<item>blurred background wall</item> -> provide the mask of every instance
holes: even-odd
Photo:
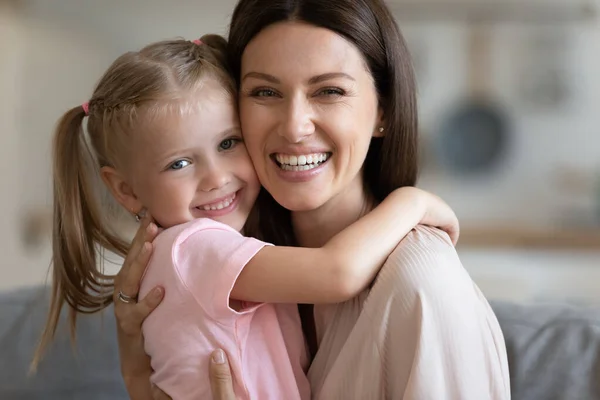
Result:
[[[489,297],[524,300],[557,299],[595,301],[600,299],[600,73],[600,20],[580,9],[578,0],[509,3],[499,0],[457,0],[389,1],[413,52],[418,77],[423,147],[421,186],[442,196],[456,211],[462,223],[463,236],[458,250],[467,269]],[[50,259],[48,216],[51,210],[50,153],[52,130],[61,113],[86,100],[103,71],[122,52],[140,47],[151,41],[175,37],[196,38],[207,32],[225,33],[235,0],[181,0],[174,2],[159,0],[53,0],[1,0],[0,5],[0,181],[3,218],[0,233],[0,291],[44,282]],[[489,124],[495,121],[460,111],[477,104],[491,105],[500,115],[501,134]],[[490,102],[468,102],[474,93]],[[470,17],[475,11],[480,18],[475,30]],[[475,137],[462,134],[472,128],[479,132]],[[516,9],[498,8],[504,4],[518,4]],[[600,0],[591,0],[587,4],[600,8]]]

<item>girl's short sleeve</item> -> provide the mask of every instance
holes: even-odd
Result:
[[[207,219],[204,223],[193,224],[180,235],[173,248],[173,259],[176,271],[182,283],[190,292],[209,317],[221,322],[230,321],[236,313],[229,307],[230,293],[240,273],[252,257],[267,244],[256,239],[245,237],[228,226]]]

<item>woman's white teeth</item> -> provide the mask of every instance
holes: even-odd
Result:
[[[235,192],[231,197],[221,201],[220,202],[208,205],[204,205],[202,208],[206,211],[215,210],[221,210],[221,209],[229,207],[234,200],[236,196]]]
[[[329,156],[327,153],[319,153],[315,154],[300,155],[298,156],[294,155],[276,154],[276,159],[282,169],[290,171],[301,171],[308,170],[312,169],[316,167],[327,160]]]

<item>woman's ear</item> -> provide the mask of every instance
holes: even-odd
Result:
[[[113,196],[125,209],[133,214],[138,214],[143,209],[143,205],[136,196],[131,186],[117,170],[111,167],[102,167],[100,171],[101,178],[110,191]]]
[[[383,108],[380,106],[378,109],[378,111],[375,129],[373,135],[373,137],[384,137],[385,135],[385,128],[384,124],[385,124]]]

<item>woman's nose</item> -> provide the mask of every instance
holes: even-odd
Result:
[[[315,126],[313,122],[313,112],[311,106],[306,98],[301,98],[298,95],[298,98],[291,99],[288,103],[286,108],[281,117],[281,121],[279,131],[279,135],[285,138],[291,143],[299,143],[307,137],[313,134],[315,130]]]

